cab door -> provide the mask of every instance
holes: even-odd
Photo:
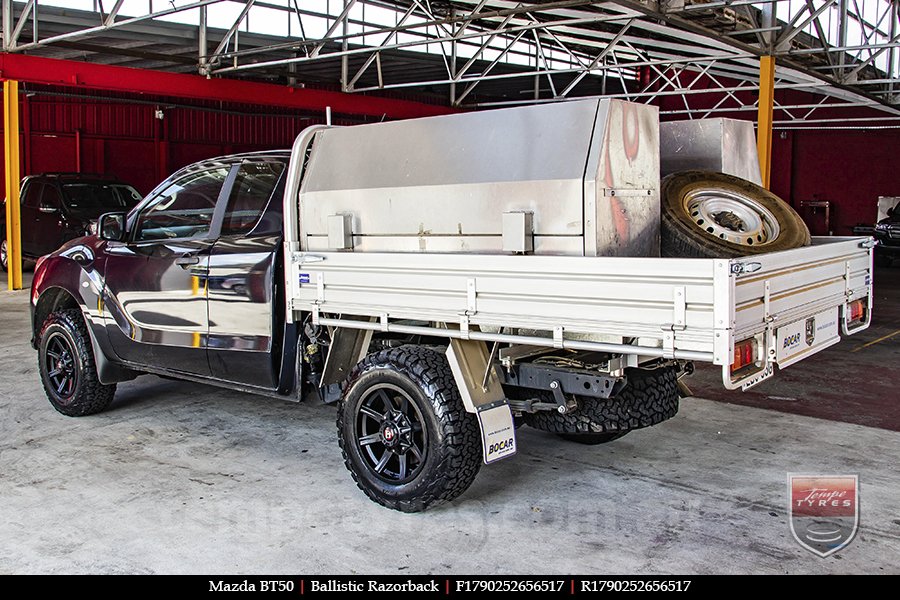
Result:
[[[119,358],[136,364],[200,375],[210,375],[206,351],[209,322],[207,310],[207,286],[210,251],[220,228],[225,199],[231,182],[232,165],[224,164],[184,174],[161,188],[130,221],[126,243],[111,243],[107,246],[105,308],[114,323],[107,326],[110,343]]]
[[[52,183],[44,183],[43,189],[33,225],[33,235],[29,239],[28,250],[24,251],[31,256],[43,256],[56,250],[66,241],[64,235],[65,226],[61,212],[62,208],[62,197],[56,185]]]
[[[41,205],[41,197],[44,184],[35,180],[30,180],[25,183],[21,192],[21,210],[20,214],[21,224],[21,241],[23,254],[30,257],[39,256],[36,252],[36,247],[38,236],[38,230],[42,215],[40,211]]]
[[[276,160],[247,159],[241,165],[230,194],[224,215],[220,235],[214,245],[210,256],[208,297],[210,326],[208,348],[212,376],[225,380],[267,388],[276,388],[281,363],[283,299],[280,295],[283,288],[276,283],[279,272],[283,222],[281,216],[285,162]]]

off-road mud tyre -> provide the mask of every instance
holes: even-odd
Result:
[[[90,338],[82,313],[77,309],[65,309],[52,312],[43,323],[38,340],[38,357],[40,378],[49,401],[57,411],[67,416],[77,417],[96,414],[106,409],[114,397],[116,385],[104,385],[99,381]]]
[[[678,412],[679,398],[677,383],[677,371],[675,367],[666,366],[653,369],[626,368],[627,383],[614,398],[604,399],[576,396],[578,409],[566,415],[553,411],[543,411],[524,415],[528,425],[537,429],[558,434],[572,441],[588,444],[598,444],[612,441],[635,429],[656,425],[674,416]],[[552,401],[551,396],[544,401]]]
[[[707,171],[682,171],[670,175],[663,179],[661,186],[661,254],[665,257],[731,258],[792,249],[809,245],[811,240],[808,228],[796,211],[773,193],[749,181],[730,175]],[[724,220],[718,215],[732,215],[736,220]],[[758,219],[759,227],[752,226],[753,219]]]
[[[401,346],[371,354],[355,366],[344,385],[337,413],[338,440],[346,466],[360,489],[372,500],[386,507],[403,512],[418,512],[453,500],[466,491],[474,481],[482,463],[480,435],[476,417],[466,411],[445,356],[438,350],[420,346]],[[381,473],[376,470],[390,451]],[[387,428],[394,432],[388,441]]]

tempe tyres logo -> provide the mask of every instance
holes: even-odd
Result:
[[[790,506],[790,527],[795,538],[803,547],[824,558],[847,546],[852,540],[857,532],[859,519],[858,504],[858,479],[856,475],[834,476],[789,475],[788,479]]]

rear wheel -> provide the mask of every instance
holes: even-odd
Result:
[[[39,370],[45,392],[52,406],[59,412],[68,416],[84,416],[98,413],[106,409],[113,398],[117,386],[101,384],[97,376],[94,358],[89,336],[82,314],[78,309],[66,309],[51,313],[45,321],[39,335]]]
[[[8,272],[8,247],[7,240],[5,239],[0,240],[0,268],[4,272]],[[34,267],[34,262],[29,259],[23,257],[22,262],[23,270],[28,270]]]
[[[406,512],[417,512],[456,498],[471,485],[481,466],[481,445],[475,416],[466,412],[444,354],[431,349],[417,346],[404,346],[372,354],[357,365],[351,373],[338,406],[338,439],[346,465],[360,489],[374,501],[389,508]]]
[[[661,252],[663,256],[676,257],[731,258],[785,250],[810,245],[811,239],[807,226],[793,208],[769,191],[753,183],[731,175],[704,171],[684,171],[668,175],[661,183]]]

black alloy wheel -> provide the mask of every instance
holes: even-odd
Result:
[[[80,371],[74,347],[70,340],[61,332],[53,332],[48,337],[43,358],[50,391],[51,391],[60,405],[68,406],[74,397],[80,378]]]
[[[60,309],[50,314],[44,322],[38,337],[39,342],[38,365],[42,384],[48,399],[53,407],[62,414],[75,417],[96,414],[106,409],[114,397],[116,384],[103,384],[99,379],[90,335],[80,308]]]
[[[413,480],[421,470],[425,462],[428,444],[428,436],[421,413],[406,392],[398,386],[387,383],[381,383],[368,389],[358,408],[356,420],[357,433],[356,443],[367,465],[378,478],[393,484],[402,484]]]
[[[418,512],[455,499],[473,483],[481,464],[482,450],[476,415],[466,411],[444,353],[435,348],[420,346],[402,346],[370,354],[354,367],[344,384],[337,412],[338,441],[346,465],[358,487],[372,500],[391,509],[407,512]]]

